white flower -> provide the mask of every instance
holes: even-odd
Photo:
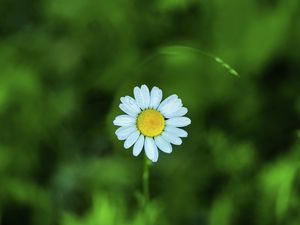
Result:
[[[183,107],[181,99],[176,95],[172,95],[162,101],[162,90],[156,87],[152,88],[151,93],[146,85],[142,85],[141,88],[137,87],[134,88],[134,95],[135,99],[129,96],[121,97],[120,109],[126,113],[126,115],[117,116],[113,122],[113,125],[120,126],[115,133],[119,140],[125,140],[124,147],[127,149],[133,146],[133,155],[138,156],[144,147],[146,155],[151,161],[156,162],[158,159],[158,149],[166,153],[172,153],[172,144],[181,146],[182,142],[181,138],[187,137],[188,133],[179,127],[184,127],[190,124],[192,120],[183,116],[188,112],[187,108]]]

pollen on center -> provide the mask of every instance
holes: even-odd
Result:
[[[152,109],[148,109],[140,113],[137,119],[137,127],[142,134],[149,137],[154,137],[160,135],[163,131],[165,127],[165,120],[163,116],[159,111]]]

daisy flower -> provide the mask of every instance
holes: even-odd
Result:
[[[119,106],[122,111],[126,113],[126,115],[117,116],[113,122],[113,125],[120,126],[115,133],[119,140],[125,140],[123,148],[128,149],[133,146],[133,155],[138,156],[144,148],[146,156],[153,162],[157,162],[159,154],[158,149],[166,153],[172,153],[172,145],[182,145],[182,137],[187,137],[188,133],[179,127],[184,127],[190,124],[192,120],[183,116],[189,111],[183,105],[181,99],[175,94],[168,97],[162,101],[162,90],[157,87],[153,87],[150,93],[148,86],[143,85],[140,87],[134,87],[134,98],[129,96],[121,97],[121,103]]]

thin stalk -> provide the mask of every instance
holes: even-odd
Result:
[[[150,164],[149,160],[146,155],[145,153],[144,156],[144,160],[143,177],[143,186],[144,202],[144,206],[146,206],[149,200],[149,176],[150,170],[149,172]]]
[[[157,49],[159,50],[148,57],[139,65],[137,69],[141,69],[142,67],[143,66],[160,54],[165,55],[181,55],[184,51],[193,53],[200,56],[201,55],[211,59],[215,62],[220,65],[227,70],[230,74],[234,76],[239,77],[239,76],[238,72],[227,63],[225,62],[220,58],[214,55],[197,48],[192,47],[183,45],[173,45],[169,46],[166,46],[159,49]]]
[[[187,51],[196,53],[200,55],[202,55],[209,58],[213,60],[217,63],[223,67],[232,75],[239,77],[239,75],[237,71],[228,64],[221,59],[221,58],[214,56],[214,55],[197,48],[181,45],[175,45],[171,46],[168,46],[160,49],[160,53],[163,54],[173,54],[177,55],[182,53],[182,51]]]

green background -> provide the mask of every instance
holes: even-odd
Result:
[[[0,225],[80,225],[128,225],[150,224],[161,225],[300,225],[300,178],[299,173],[300,139],[300,2],[296,0],[201,0],[106,1],[98,0],[85,1],[81,0],[0,0]],[[192,123],[187,129],[189,135],[180,146],[175,146],[172,155],[160,153],[159,161],[152,166],[150,180],[151,201],[145,209],[141,209],[142,171],[143,157],[134,158],[131,150],[125,150],[114,134],[116,128],[112,123],[114,117],[122,113],[118,108],[120,96],[131,95],[134,85],[160,86],[166,96],[176,92],[188,109]],[[194,49],[199,49],[219,57],[240,73],[239,77],[232,75],[225,67]]]

